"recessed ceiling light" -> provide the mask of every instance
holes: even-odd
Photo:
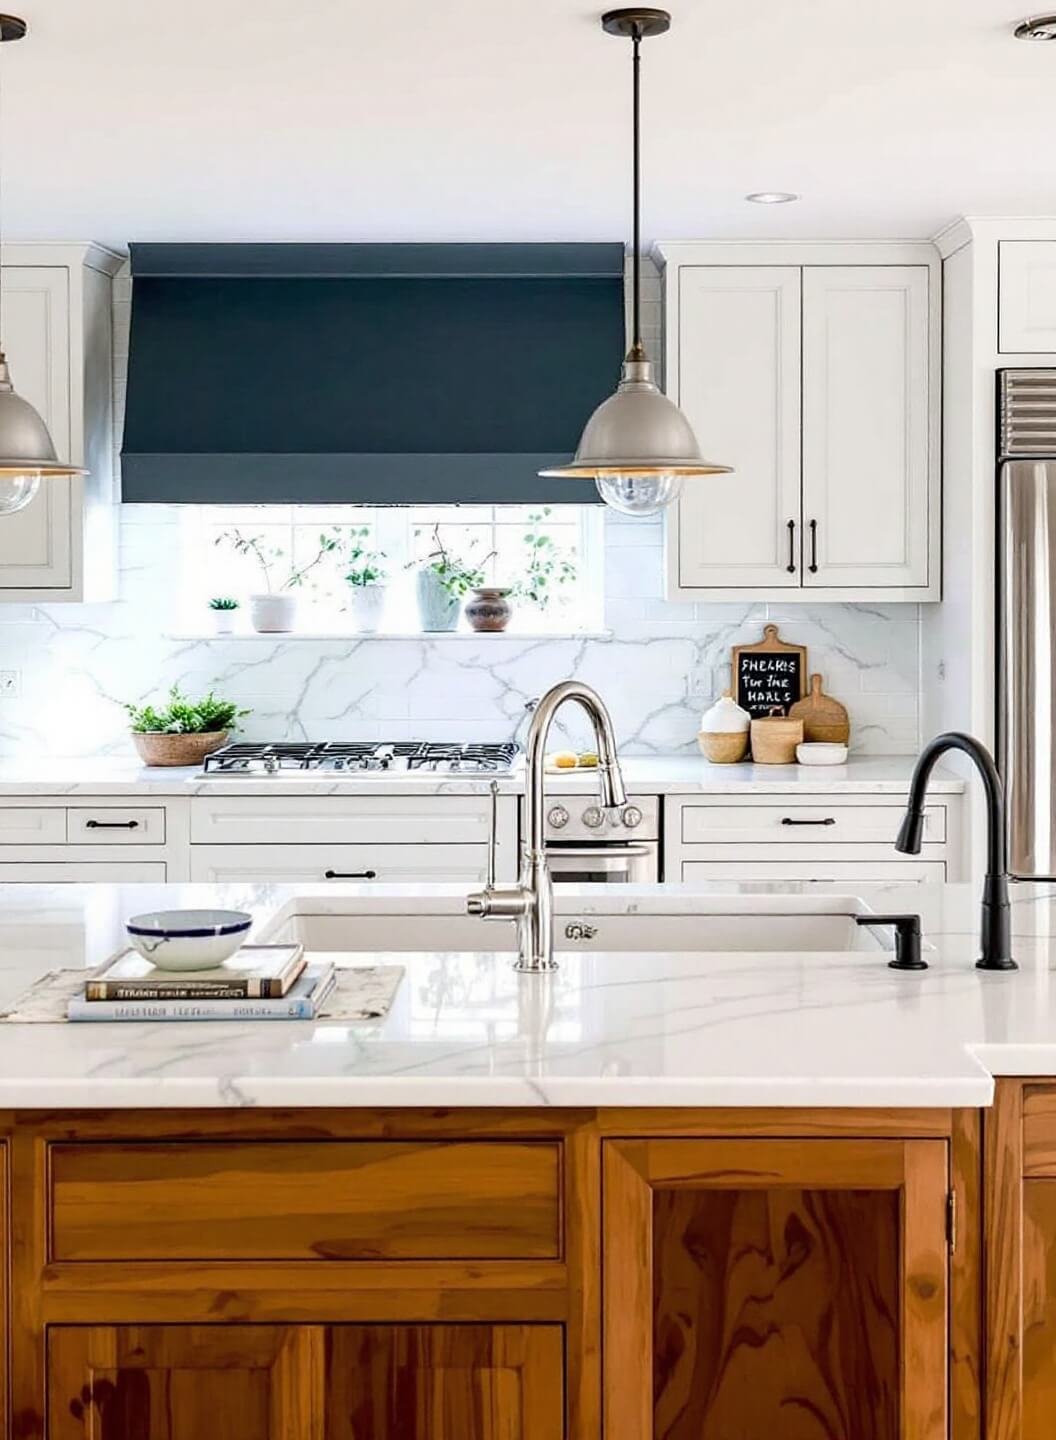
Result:
[[[1026,19],[1017,26],[1014,32],[1015,37],[1023,40],[1050,41],[1056,40],[1056,14],[1047,14]]]
[[[781,191],[765,191],[748,193],[745,198],[748,202],[765,205],[782,204],[798,201],[800,197],[797,193]]]

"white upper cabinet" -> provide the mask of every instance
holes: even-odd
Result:
[[[803,274],[803,446],[804,585],[813,590],[927,588],[930,574],[928,270],[921,266],[805,267]]]
[[[1056,241],[1003,241],[999,245],[999,349],[1001,353],[1056,354]]]
[[[733,476],[688,483],[684,488],[674,532],[679,586],[744,590],[800,585],[800,272],[797,267],[685,267],[679,278],[680,353],[679,401],[693,425],[709,459],[735,467]]]
[[[666,386],[690,418],[706,457],[733,466],[734,474],[686,482],[680,500],[667,519],[669,597],[687,600],[937,600],[940,595],[940,277],[938,255],[927,245],[706,245],[660,246],[665,271]]]
[[[88,468],[88,477],[43,481],[35,499],[23,510],[0,518],[0,601],[50,601],[103,599],[112,594],[114,495],[111,284],[120,258],[93,246],[54,244],[3,246],[1,334],[16,391],[32,403],[45,420],[60,459]]]

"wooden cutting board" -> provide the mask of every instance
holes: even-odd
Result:
[[[807,696],[793,704],[788,711],[789,717],[802,720],[804,727],[804,739],[808,742],[848,743],[850,734],[849,717],[846,709],[840,702],[822,693],[822,675],[815,673],[810,676],[810,689]]]

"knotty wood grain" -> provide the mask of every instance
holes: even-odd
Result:
[[[549,1259],[560,1255],[560,1152],[555,1142],[296,1141],[53,1144],[50,1149],[51,1259],[59,1261],[314,1259]]]
[[[1022,1440],[1023,1386],[1023,1133],[1022,1112],[1023,1084],[1017,1080],[999,1080],[996,1085],[994,1106],[984,1113],[983,1234],[985,1328],[984,1347],[984,1433],[988,1440]]]
[[[982,1440],[982,1356],[983,1342],[982,1287],[982,1128],[980,1112],[973,1110],[955,1111],[951,1148],[951,1181],[956,1200],[956,1244],[951,1257],[950,1357],[951,1371],[951,1440]]]

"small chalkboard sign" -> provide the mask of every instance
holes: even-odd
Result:
[[[764,628],[764,639],[757,644],[733,647],[732,676],[738,704],[755,718],[768,716],[775,712],[787,714],[790,706],[806,695],[807,652],[805,647],[787,644],[780,639],[776,625],[768,624]]]

